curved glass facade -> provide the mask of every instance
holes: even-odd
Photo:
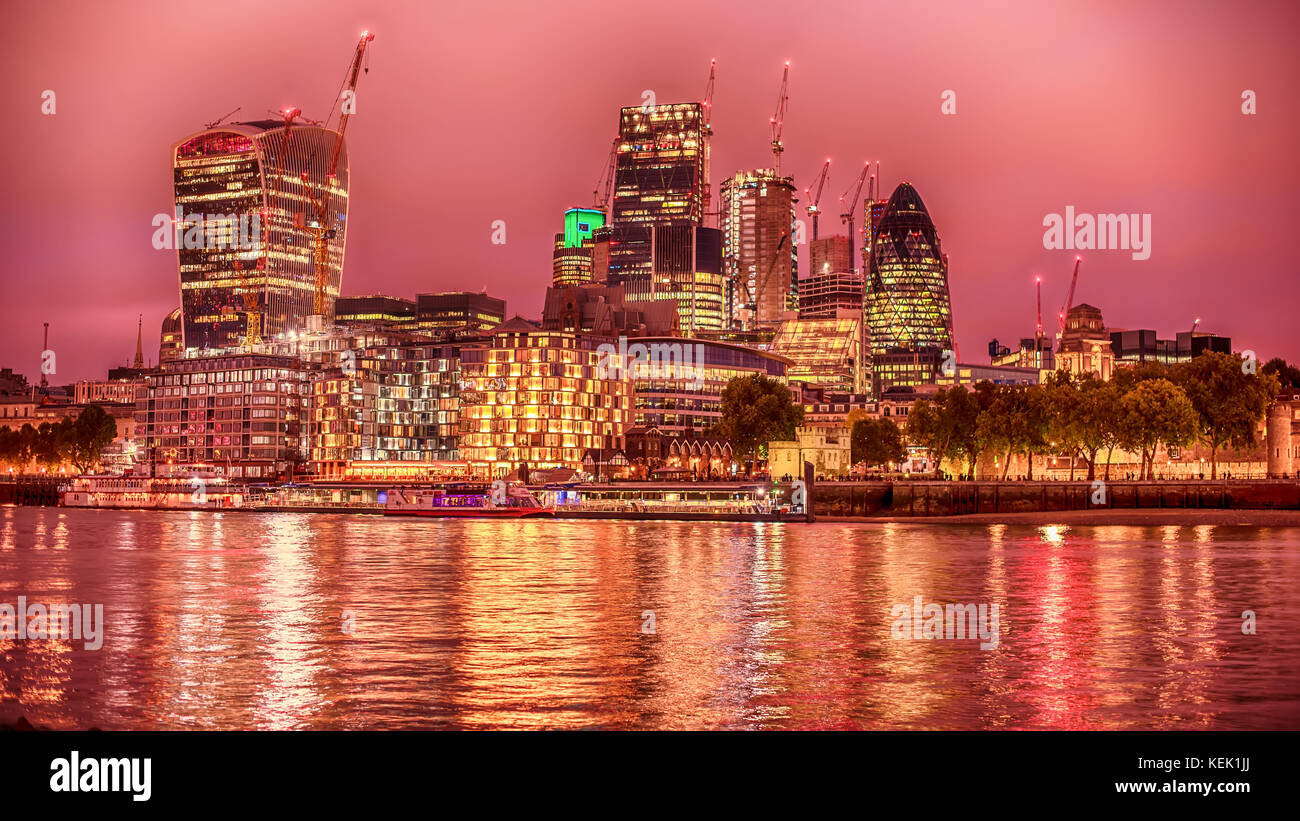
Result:
[[[269,338],[303,327],[313,308],[315,285],[312,235],[306,228],[317,218],[311,198],[329,190],[329,223],[337,234],[330,240],[326,287],[327,316],[332,317],[334,302],[340,292],[345,243],[349,180],[346,146],[341,151],[335,177],[326,180],[327,166],[337,135],[334,131],[311,125],[295,125],[286,130],[280,120],[226,125],[196,134],[175,145],[173,153],[176,235],[185,348],[231,348],[252,337]]]
[[[865,311],[872,354],[883,354],[892,349],[952,348],[952,320],[948,284],[948,269],[934,225],[919,195],[909,183],[904,182],[895,189],[875,230],[865,302]]]

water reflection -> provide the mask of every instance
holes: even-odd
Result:
[[[0,508],[0,602],[103,603],[108,623],[103,650],[86,652],[78,642],[0,639],[0,718],[64,727],[394,728],[398,727],[819,728],[1300,728],[1300,641],[1291,629],[1300,614],[1300,529],[1192,526],[1148,527],[664,523],[425,521],[355,516],[119,512]],[[941,605],[997,605],[1000,613],[997,648],[981,651],[979,639],[894,639],[892,609],[918,599]],[[1241,631],[1246,610],[1257,613],[1258,632]]]

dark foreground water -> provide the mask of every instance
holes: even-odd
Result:
[[[797,525],[697,523],[435,521],[340,515],[81,511],[0,507],[0,603],[102,603],[106,622],[102,649],[86,650],[83,641],[0,639],[0,718],[64,728],[1070,728],[1300,728],[1300,529],[1228,527],[1061,527],[907,524]],[[999,605],[997,647],[981,649],[981,640],[893,638],[894,606],[913,606],[918,595],[924,603]],[[1255,612],[1254,635],[1244,634],[1242,613]]]

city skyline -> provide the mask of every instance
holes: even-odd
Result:
[[[1282,137],[1300,120],[1293,94],[1276,78],[1300,76],[1281,27],[1222,43],[1213,34],[1236,19],[1193,5],[1173,26],[1184,38],[1152,40],[1149,27],[1171,28],[1162,16],[1123,12],[1132,26],[1098,26],[1078,9],[1024,9],[1018,25],[980,28],[976,13],[954,6],[943,20],[917,21],[891,9],[819,11],[782,28],[739,20],[734,39],[710,24],[684,34],[665,21],[688,11],[708,23],[723,12],[672,4],[637,37],[673,45],[650,54],[627,54],[594,18],[579,16],[540,45],[509,34],[543,12],[529,9],[497,23],[510,52],[485,35],[462,42],[444,32],[440,60],[414,35],[434,18],[400,26],[393,12],[324,11],[287,44],[245,30],[251,58],[224,67],[219,77],[157,71],[185,57],[213,60],[226,23],[171,41],[157,24],[139,59],[97,66],[107,31],[127,28],[157,9],[88,10],[84,30],[61,31],[57,48],[42,47],[40,31],[53,31],[58,5],[23,11],[22,71],[8,73],[4,84],[20,115],[3,139],[12,156],[36,145],[65,164],[32,163],[16,171],[5,235],[12,257],[0,360],[31,377],[39,373],[41,322],[51,322],[51,348],[59,353],[56,385],[96,377],[131,358],[137,314],[145,316],[146,356],[154,362],[157,328],[178,303],[174,252],[153,249],[151,217],[172,210],[168,147],[239,105],[235,120],[264,119],[264,109],[299,104],[307,117],[322,119],[359,30],[376,30],[374,68],[361,87],[347,142],[355,177],[343,295],[484,289],[506,300],[509,313],[538,318],[550,276],[554,237],[566,208],[589,205],[623,106],[637,105],[651,89],[660,103],[698,101],[703,95],[711,58],[718,59],[710,177],[716,206],[719,182],[737,171],[771,165],[769,119],[785,59],[791,61],[790,108],[785,125],[783,167],[803,193],[827,155],[834,159],[819,235],[840,233],[835,197],[866,158],[883,162],[883,196],[905,179],[922,191],[946,250],[959,358],[980,362],[988,339],[1015,340],[1034,330],[1034,275],[1043,276],[1048,323],[1064,295],[1075,252],[1043,249],[1043,218],[1065,211],[1152,214],[1153,254],[1143,262],[1122,251],[1089,251],[1076,300],[1098,305],[1114,328],[1153,328],[1168,336],[1194,322],[1266,357],[1300,358],[1288,310],[1297,293],[1284,238],[1300,175]],[[930,39],[924,63],[894,72],[875,70],[919,51],[908,45],[924,30]],[[1029,51],[1040,63],[1035,77],[1017,76],[1014,57]],[[852,45],[866,39],[880,59],[859,70]],[[450,23],[492,32],[475,20],[484,10],[455,12]],[[1243,88],[1258,94],[1258,114],[1240,112]],[[57,93],[57,113],[40,114],[44,89]],[[506,243],[491,242],[496,220],[505,221]],[[947,90],[955,92],[955,115],[940,111]],[[556,40],[590,43],[584,52],[559,47]],[[582,85],[563,80],[585,65]]]

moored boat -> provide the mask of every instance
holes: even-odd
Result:
[[[385,495],[383,512],[388,515],[407,515],[455,518],[474,517],[499,518],[547,517],[554,516],[555,508],[543,506],[531,492],[521,485],[507,485],[502,481],[491,485],[473,484],[449,485],[444,487],[417,489],[396,488],[388,490]]]
[[[223,476],[197,474],[189,477],[157,478],[130,476],[77,476],[60,489],[60,504],[65,507],[188,510],[215,510],[244,508],[248,499],[240,486],[231,486]]]

